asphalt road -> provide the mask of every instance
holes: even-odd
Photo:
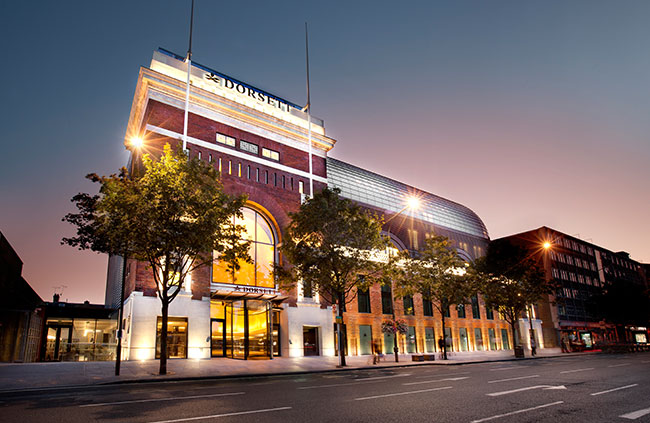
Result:
[[[138,423],[215,422],[472,422],[623,422],[627,421],[650,422],[650,352],[624,355],[600,355],[568,356],[532,360],[446,366],[430,366],[242,379],[114,385],[34,392],[0,394],[0,422],[99,422],[122,421]]]

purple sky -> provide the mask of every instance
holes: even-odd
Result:
[[[258,1],[220,2],[196,0],[194,60],[299,104],[305,104],[303,25],[309,21],[313,113],[324,120],[328,133],[339,141],[330,155],[469,206],[485,221],[492,239],[546,225],[615,251],[626,250],[636,260],[650,262],[650,140],[650,24],[649,1],[523,1],[319,2]],[[183,55],[186,51],[190,1],[109,2],[1,2],[0,31],[4,61],[0,71],[2,147],[0,158],[0,229],[24,260],[24,276],[44,299],[50,299],[55,287],[65,285],[63,299],[103,303],[107,257],[58,245],[61,237],[73,234],[60,218],[72,209],[69,200],[76,192],[97,189],[82,178],[89,172],[111,173],[127,161],[122,142],[140,65],[148,65],[154,48],[163,47]]]

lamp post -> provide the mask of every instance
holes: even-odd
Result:
[[[125,289],[125,284],[127,265],[127,252],[125,247],[123,254],[122,273],[121,275],[120,300],[118,316],[118,324],[117,339],[116,354],[115,375],[120,376],[121,357],[123,330],[123,312]],[[135,171],[135,162],[144,143],[142,137],[134,137],[129,141],[132,148],[131,153],[130,167],[129,174],[129,178],[132,179]]]
[[[419,198],[412,196],[407,199],[407,204],[400,210],[395,214],[388,219],[384,224],[388,224],[392,220],[403,212],[408,209],[415,210],[419,208]],[[395,330],[393,334],[394,342],[394,348],[395,362],[399,362],[398,354],[399,350],[397,339],[399,331]],[[392,318],[396,329],[397,327],[395,308],[395,304],[392,286],[391,285]],[[389,237],[390,239],[390,227],[387,228]],[[388,253],[390,258],[390,246]]]

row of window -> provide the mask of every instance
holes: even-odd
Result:
[[[279,175],[275,172],[271,173],[267,170],[261,171],[259,167],[253,168],[249,165],[243,166],[241,162],[234,164],[232,160],[223,160],[219,156],[216,161],[218,171],[223,174],[225,171],[228,175],[232,175],[234,171],[238,177],[246,177],[247,179],[266,184],[272,184],[276,187],[280,186],[284,189],[292,191],[296,190],[296,185],[293,177],[288,177],[285,175]],[[304,195],[304,182],[301,180],[297,180],[297,187],[299,193]],[[208,156],[208,163],[215,163],[211,152]],[[202,161],[202,151],[197,151],[197,158]]]
[[[569,249],[593,256],[594,252],[592,248],[591,247],[587,247],[583,244],[580,244],[575,241],[567,239],[568,238],[562,238],[560,242],[565,248]]]
[[[391,287],[387,285],[381,285],[382,314],[392,314],[394,313]],[[371,313],[371,303],[369,290],[363,291],[359,290],[357,293],[358,313]],[[403,299],[404,315],[415,315],[413,296],[405,296]],[[481,319],[478,299],[475,295],[471,300],[472,316],[475,319]],[[433,316],[433,306],[431,301],[422,300],[423,316]],[[466,318],[465,306],[461,304],[456,306],[458,318]],[[494,313],[490,308],[486,307],[486,318],[490,320],[494,320]],[[450,317],[449,307],[444,311],[445,317]]]
[[[573,282],[599,287],[601,286],[600,282],[597,278],[574,273],[563,270],[559,270],[556,268],[552,268],[551,270],[553,278],[567,280]]]
[[[259,155],[259,145],[243,140],[239,140],[239,149],[248,153],[255,155]],[[233,137],[224,134],[216,133],[216,139],[217,143],[223,144],[232,147],[236,147],[236,139]],[[262,157],[264,157],[272,160],[279,161],[279,152],[263,147],[262,150]]]
[[[587,269],[591,269],[593,271],[597,271],[597,265],[593,262],[589,262],[585,260],[560,253],[556,253],[551,250],[551,258],[552,260]]]

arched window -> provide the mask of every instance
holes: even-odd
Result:
[[[245,227],[244,239],[251,241],[249,253],[253,263],[240,262],[241,269],[236,272],[234,276],[227,271],[226,264],[219,260],[215,252],[215,259],[213,265],[213,282],[274,288],[273,270],[275,259],[276,240],[271,226],[261,214],[251,208],[242,208],[243,219],[235,218],[234,223]]]

